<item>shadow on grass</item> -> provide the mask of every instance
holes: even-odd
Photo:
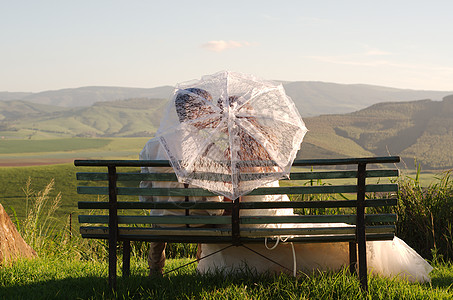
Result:
[[[139,275],[126,278],[118,277],[117,286],[117,291],[113,292],[109,289],[107,277],[80,277],[41,281],[37,278],[33,283],[13,285],[6,287],[0,287],[0,298],[3,299],[172,299],[203,298],[203,295],[208,295],[217,290],[222,295],[222,289],[234,285],[242,285],[253,284],[253,282],[259,282],[262,284],[271,283],[272,277],[268,276],[264,277],[239,277],[215,275],[203,276],[196,274],[181,274],[174,276],[163,276],[150,277]]]
[[[431,284],[433,288],[448,288],[453,286],[453,275],[445,275],[441,276],[437,276],[432,279]]]
[[[255,276],[248,274],[225,276],[218,274],[201,275],[195,273],[191,274],[178,274],[173,276],[153,277],[143,276],[143,274],[133,275],[127,278],[118,277],[117,292],[111,292],[108,286],[108,281],[106,277],[71,277],[63,279],[40,281],[37,277],[33,283],[13,285],[6,287],[0,287],[0,299],[205,299],[225,299],[242,297],[251,298],[284,299],[306,297],[317,297],[361,299],[359,283],[355,276],[344,276],[338,273],[324,273],[317,276],[302,276],[297,279],[288,275],[265,275]],[[433,277],[432,288],[449,289],[453,281],[453,276],[445,275]],[[382,287],[379,282],[377,286],[372,284],[372,294],[378,294]],[[395,295],[400,292],[398,283],[391,291]],[[411,294],[405,288],[403,292]],[[429,290],[429,284],[424,287]],[[387,285],[387,280],[382,285]]]
[[[106,278],[94,277],[78,277],[76,278],[71,278],[41,281],[37,278],[33,283],[13,285],[6,287],[0,287],[0,291],[1,299],[72,299],[102,296],[106,292],[108,292],[108,283]]]

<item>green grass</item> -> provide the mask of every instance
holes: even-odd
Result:
[[[55,215],[56,219],[66,220],[69,214],[77,211],[77,201],[80,199],[76,191],[75,167],[69,164],[63,165],[36,166],[32,167],[6,167],[0,168],[0,201],[9,215],[13,215],[13,209],[20,220],[25,216],[25,189],[28,179],[31,178],[31,190],[35,192],[41,190],[53,179],[56,181],[53,189],[50,193],[50,197],[55,197],[58,193],[62,193],[62,203]]]
[[[148,278],[147,273],[146,255],[147,243],[133,243],[132,276],[129,278],[119,278],[117,293],[112,294],[108,288],[106,255],[107,250],[105,241],[82,239],[77,233],[71,237],[66,226],[58,226],[52,209],[58,206],[59,195],[49,196],[52,185],[48,184],[42,191],[28,192],[26,218],[18,222],[20,232],[28,243],[38,252],[39,258],[32,260],[23,260],[0,268],[0,299],[191,299],[451,299],[453,295],[453,262],[444,262],[445,256],[435,255],[433,261],[432,284],[412,283],[373,275],[369,277],[369,293],[366,297],[361,292],[358,279],[344,270],[339,272],[326,272],[307,275],[301,274],[296,278],[286,275],[273,276],[269,275],[256,276],[249,272],[243,274],[223,276],[219,274],[203,275],[197,274],[193,264],[161,278]],[[429,193],[416,194],[415,199],[423,198],[418,205],[425,205],[424,199],[433,199],[439,195],[451,196],[449,179],[444,177],[439,184],[430,186],[428,190],[438,191],[433,195]],[[170,270],[187,262],[186,259],[169,259],[166,270]],[[409,181],[404,187],[403,192],[413,189],[415,193],[423,191],[416,182]],[[177,247],[172,250],[171,256],[178,257],[183,253],[193,253],[193,249]],[[410,230],[414,223],[403,224],[401,228]]]
[[[107,139],[79,138],[67,138],[63,139],[35,140],[0,140],[0,154],[23,153],[51,152],[66,151],[75,151],[85,149],[100,148],[105,146],[111,142],[111,140]]]
[[[143,137],[135,138],[75,138],[23,140],[0,140],[0,162],[9,163],[19,162],[25,160],[39,161],[41,159],[46,159],[48,160],[66,158],[66,159],[87,158],[130,158],[137,159],[139,153],[149,138]]]
[[[162,277],[148,278],[145,260],[132,260],[131,278],[118,278],[118,290],[114,295],[109,291],[107,279],[107,263],[99,261],[87,261],[67,259],[40,258],[30,261],[21,261],[8,268],[0,268],[0,294],[2,299],[172,299],[451,299],[453,295],[453,266],[449,264],[438,264],[432,274],[432,284],[409,283],[404,281],[373,276],[369,276],[369,293],[367,298],[361,292],[357,278],[345,271],[333,273],[322,273],[308,276],[301,274],[297,279],[287,275],[272,275],[253,276],[249,274],[224,276],[218,274],[208,275],[197,275],[194,264]],[[168,260],[167,268],[171,269],[186,263],[187,259]]]

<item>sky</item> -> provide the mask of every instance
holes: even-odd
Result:
[[[111,0],[62,0],[48,1],[0,0],[0,91],[19,92],[36,92],[88,86],[154,87],[179,83],[224,70],[248,73],[270,80],[297,81],[319,81],[352,84],[360,83],[408,89],[453,91],[453,1],[389,0],[372,1],[364,0],[271,1],[263,0],[193,1]]]

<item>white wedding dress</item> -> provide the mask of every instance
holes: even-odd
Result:
[[[267,245],[261,244],[246,244],[252,251],[244,247],[230,247],[217,253],[213,254],[229,245],[222,244],[201,244],[201,258],[197,268],[200,273],[204,273],[220,271],[229,273],[233,272],[250,271],[258,273],[269,272],[278,273],[282,272],[294,274],[301,271],[307,273],[318,271],[337,270],[349,264],[349,243],[293,243],[280,242],[276,245],[274,240]],[[367,242],[367,266],[369,271],[388,277],[397,277],[406,279],[412,282],[430,282],[429,274],[433,268],[415,251],[399,238],[395,237],[392,241],[375,241]],[[262,215],[293,215],[293,209],[263,209],[257,210],[241,211],[241,217],[249,214]],[[286,195],[269,195],[265,196],[243,196],[241,200],[245,202],[260,201],[290,201]],[[300,226],[308,227],[312,225],[320,226],[319,224],[284,224],[289,227]],[[323,226],[340,226],[337,224],[320,224]],[[278,186],[278,182],[274,182],[268,186]],[[260,253],[261,255],[254,253],[253,251]],[[274,225],[263,225],[269,227]],[[262,255],[270,259],[265,259]]]

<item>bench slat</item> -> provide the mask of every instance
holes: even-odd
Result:
[[[296,160],[294,161],[293,166],[303,166],[326,165],[343,165],[363,163],[371,164],[392,163],[396,163],[400,162],[400,156],[386,156],[384,157],[376,157],[354,158],[326,159],[318,159]],[[169,167],[171,166],[168,160],[75,160],[74,163],[75,166],[106,166],[113,165],[121,167],[139,167],[143,166],[156,167]]]
[[[313,215],[269,216],[245,216],[239,218],[240,224],[269,224],[292,223],[343,223],[356,224],[356,215],[344,215]],[[231,216],[173,216],[169,215],[163,216],[133,216],[123,215],[118,217],[118,224],[173,224],[177,225],[186,224],[231,224]],[[109,215],[78,215],[79,223],[108,224],[109,219]],[[392,222],[396,221],[396,214],[371,214],[365,216],[365,223]]]
[[[224,244],[232,244],[232,237],[209,237],[187,236],[146,236],[123,235],[119,235],[119,240],[132,240],[152,242],[160,242],[164,240],[170,243],[201,243]],[[287,241],[297,243],[320,243],[349,242],[356,242],[356,235],[327,235],[325,236],[311,236],[295,237]],[[391,240],[394,238],[395,234],[371,234],[366,236],[366,241]],[[265,238],[239,238],[239,242],[247,244],[262,244],[265,242]],[[106,239],[108,235],[102,234],[83,234],[82,238],[101,239]]]
[[[173,181],[177,181],[177,176],[173,173],[125,173],[117,172],[117,181]],[[77,172],[76,175],[77,180],[92,181],[108,181],[108,173],[104,172]]]
[[[271,237],[280,236],[284,237],[308,235],[323,235],[346,234],[355,234],[355,226],[351,226],[349,227],[324,227],[302,228],[249,228],[241,229],[240,232],[241,237]],[[232,232],[231,229],[225,228],[177,228],[173,229],[167,228],[124,228],[119,227],[119,234],[144,235],[177,236],[186,236],[190,235],[197,236],[231,236]],[[367,227],[366,233],[371,234],[387,234],[395,232],[395,225],[382,225],[380,226]],[[80,231],[82,234],[89,233],[108,233],[108,227],[81,227]]]
[[[232,209],[232,202],[195,202],[191,201],[187,202],[143,202],[134,201],[130,202],[118,202],[118,209]],[[109,209],[109,202],[97,202],[82,201],[78,202],[78,209]]]
[[[357,193],[357,185],[326,185],[324,186],[302,186],[280,187],[266,187],[255,189],[247,195],[255,195],[302,194],[329,194],[352,193]],[[118,195],[128,195],[165,196],[188,196],[192,197],[213,196],[217,195],[213,193],[199,188],[141,188],[117,187]],[[397,184],[370,184],[366,186],[366,192],[395,192],[399,189]],[[108,195],[108,187],[97,187],[79,186],[76,191],[80,194],[91,194]]]
[[[240,203],[240,209],[254,209],[287,208],[338,208],[357,207],[357,200],[329,200],[327,201],[302,201],[268,202],[244,202]],[[118,209],[230,209],[233,204],[230,202],[195,202],[191,201],[187,202],[140,202],[135,201],[131,202],[118,202]],[[365,207],[370,207],[393,206],[397,204],[397,199],[393,198],[389,198],[387,199],[369,199],[365,200]],[[82,201],[78,202],[78,209],[109,209],[109,202],[99,202]]]
[[[314,171],[312,172],[294,172],[290,174],[290,179],[293,180],[334,179],[349,178],[357,178],[357,171]],[[177,181],[177,176],[173,173],[124,173],[118,172],[117,176],[117,181]],[[108,174],[105,172],[77,172],[76,175],[77,180],[92,181],[108,181]],[[369,170],[365,173],[367,178],[382,177],[395,177],[399,175],[399,170]],[[213,177],[219,175],[212,173]],[[207,176],[207,174],[203,174],[203,176]],[[248,174],[244,174],[246,177]]]
[[[119,238],[121,239],[157,241],[162,240],[162,237],[171,242],[220,243],[232,243],[231,231],[218,229],[209,231],[201,229],[191,228],[184,230],[177,230],[165,231],[161,229],[137,228],[123,228],[119,227]],[[355,241],[354,228],[345,228],[333,229],[330,232],[323,228],[319,228],[319,232],[315,229],[306,231],[302,230],[293,234],[289,231],[281,231],[285,233],[282,235],[274,231],[253,232],[249,230],[241,230],[241,236],[240,240],[245,243],[263,243],[265,237],[281,236],[285,237],[286,242],[299,242],[312,243],[312,242]],[[390,227],[384,227],[368,228],[366,231],[367,240],[386,240],[393,239],[395,229]],[[80,232],[84,238],[90,238],[107,239],[109,231],[107,227],[81,227]],[[272,243],[273,239],[267,241]]]
[[[177,225],[186,224],[231,224],[231,216],[173,216],[169,215],[163,216],[122,216],[118,216],[118,224],[179,224]],[[79,223],[107,224],[109,220],[109,215],[78,215]]]
[[[262,216],[244,217],[240,217],[240,224],[268,224],[291,223],[341,223],[356,224],[356,215],[350,215],[346,214],[342,215],[340,214],[338,215],[307,215],[285,216]],[[379,223],[396,222],[396,214],[369,214],[365,216],[365,223]]]

